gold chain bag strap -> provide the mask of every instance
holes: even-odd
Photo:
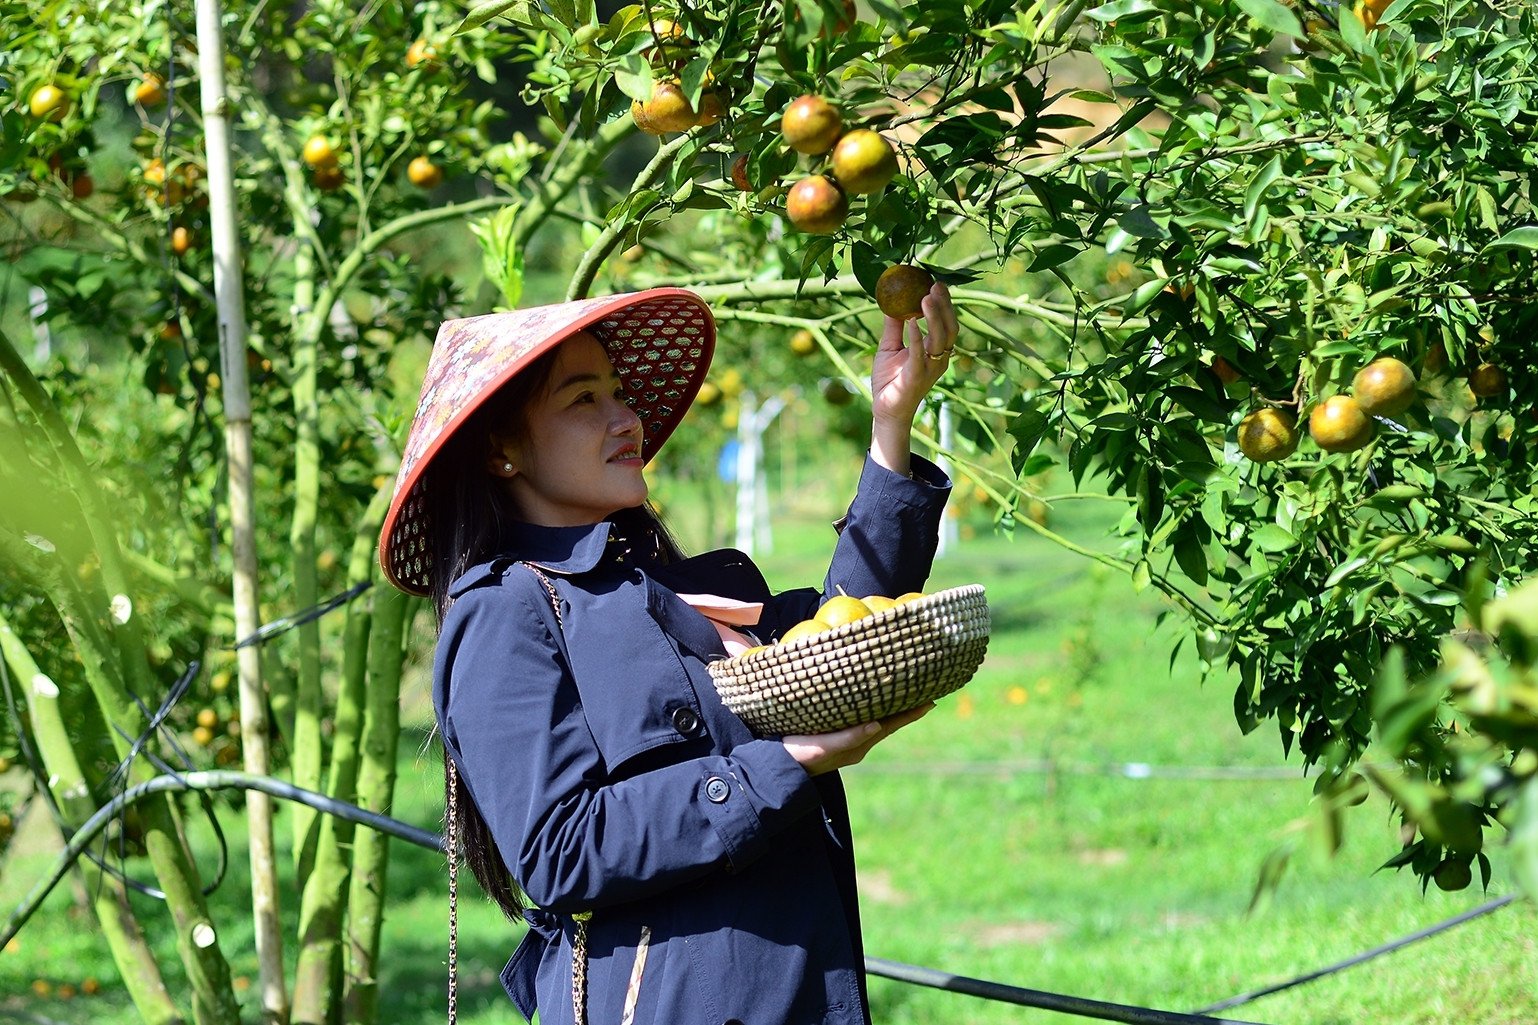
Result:
[[[445,836],[445,852],[448,862],[449,890],[449,932],[447,1024],[457,1024],[457,884],[459,860],[457,820],[457,799],[458,781],[457,768],[452,758],[445,752],[447,775],[447,810]],[[587,926],[592,912],[580,912],[573,915],[576,925],[573,946],[572,996],[575,1025],[584,1025],[587,988]],[[543,585],[549,597],[559,628],[564,631],[559,599],[552,583],[544,573],[532,565],[525,563]]]

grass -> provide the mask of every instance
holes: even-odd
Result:
[[[1476,906],[1485,893],[1424,894],[1409,876],[1373,871],[1397,847],[1386,804],[1371,800],[1350,817],[1345,845],[1334,859],[1297,858],[1269,905],[1246,912],[1261,863],[1308,807],[1309,787],[1297,762],[1284,761],[1274,728],[1242,737],[1231,719],[1231,682],[1217,674],[1203,681],[1193,655],[1184,654],[1169,668],[1170,628],[1157,629],[1158,598],[1134,595],[1126,579],[1026,534],[1012,542],[983,531],[938,562],[932,587],[979,581],[988,585],[996,626],[985,667],[968,687],[846,774],[860,862],[867,949],[872,955],[1024,987],[1184,1011],[1333,962]],[[1523,902],[1365,965],[1225,1012],[1242,1020],[1313,1025],[1344,1023],[1510,1023],[1538,1021],[1538,914]],[[62,892],[0,960],[0,1008],[63,1022],[132,1022],[102,942]],[[390,1023],[442,1021],[445,869],[434,854],[398,843],[391,862],[382,983]],[[776,587],[819,580],[848,478],[798,489],[776,517],[776,552],[762,561]],[[469,899],[460,916],[461,1018],[469,1025],[518,1020],[495,979],[517,935],[484,901]],[[1066,1017],[873,978],[873,1015],[880,1025],[1069,1022]],[[420,753],[426,683],[419,670],[409,680],[397,815],[425,827],[436,823],[442,801],[435,761]],[[244,850],[235,849],[229,879],[214,898],[224,946],[243,980],[256,976],[244,903]],[[1059,503],[1052,526],[1080,543],[1103,546],[1116,506],[1088,501]],[[1281,778],[1224,779],[1128,778],[1111,770],[1125,763],[1280,770]],[[9,907],[48,859],[41,851],[13,856],[0,883]],[[167,965],[174,965],[165,916],[149,901],[137,901]],[[55,988],[89,975],[104,982],[102,996],[61,1001]],[[701,536],[679,495],[680,534]],[[1498,859],[1489,897],[1512,888]],[[28,995],[34,979],[55,987],[48,1000]],[[291,924],[296,903],[289,888],[284,912]]]

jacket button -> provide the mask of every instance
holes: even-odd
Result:
[[[701,725],[699,716],[687,706],[681,706],[674,710],[671,717],[672,724],[679,733],[686,735],[693,735]]]
[[[707,780],[705,791],[707,797],[711,802],[719,804],[724,802],[729,798],[730,788],[726,781],[714,775]]]

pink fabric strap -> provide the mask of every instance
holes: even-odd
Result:
[[[758,644],[754,638],[733,628],[737,626],[751,626],[758,623],[763,609],[762,603],[746,602],[710,594],[678,594],[679,598],[692,606],[709,620],[718,633],[729,656],[735,656]]]

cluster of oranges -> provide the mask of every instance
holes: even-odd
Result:
[[[1375,418],[1394,416],[1407,410],[1416,399],[1417,377],[1408,365],[1395,357],[1379,357],[1356,373],[1349,393],[1331,395],[1313,407],[1308,420],[1308,433],[1320,450],[1331,453],[1355,451],[1370,443],[1376,431]],[[1275,462],[1289,457],[1300,442],[1296,419],[1288,410],[1266,405],[1248,414],[1237,427],[1237,442],[1242,453],[1253,462]],[[1504,394],[1509,384],[1504,370],[1493,363],[1480,363],[1468,373],[1469,390],[1478,398],[1488,398]],[[1238,380],[1238,372],[1225,361],[1214,361],[1214,369],[1225,384]],[[1428,370],[1432,361],[1428,353]]]
[[[726,114],[726,104],[720,93],[713,88],[714,76],[707,72],[697,107],[689,101],[676,72],[689,59],[695,46],[680,24],[665,18],[654,18],[649,25],[655,44],[645,52],[649,63],[667,69],[667,75],[654,81],[649,99],[632,101],[631,112],[634,122],[641,131],[654,135],[687,131],[692,128],[714,124]]]
[[[811,618],[796,623],[783,633],[777,643],[786,644],[804,637],[814,636],[924,597],[923,592],[909,592],[895,598],[873,594],[863,598],[840,594],[829,598]],[[767,649],[771,645],[760,645],[742,652],[742,657]]]

